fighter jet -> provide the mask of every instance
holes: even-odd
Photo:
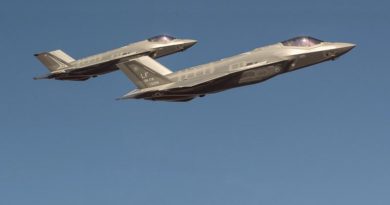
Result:
[[[123,47],[112,50],[102,53],[77,60],[74,59],[61,50],[57,50],[35,54],[39,61],[49,69],[51,73],[38,77],[33,78],[36,79],[49,79],[64,80],[81,81],[117,70],[118,70],[116,64],[129,61],[144,56],[148,56],[152,58],[157,58],[183,51],[194,45],[198,41],[189,39],[177,39],[171,36],[165,35],[160,35],[148,39],[127,45]]]
[[[326,42],[307,36],[301,36],[284,41],[268,46],[257,48],[251,51],[217,61],[173,72],[148,56],[144,56],[119,63],[117,65],[138,88],[126,94],[118,99],[139,99],[184,102],[199,97],[233,88],[262,82],[278,75],[330,60],[334,60],[354,48],[354,44],[346,43]]]

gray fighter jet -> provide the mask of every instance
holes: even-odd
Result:
[[[186,50],[195,44],[196,40],[184,39],[179,39],[166,35],[160,35],[148,39],[127,45],[123,47],[88,57],[78,60],[74,59],[62,51],[58,50],[36,54],[35,55],[41,62],[44,65],[50,70],[50,73],[33,79],[51,79],[64,80],[83,81],[93,77],[114,71],[118,69],[116,64],[129,61],[142,56],[148,56],[153,58],[157,58]]]
[[[169,101],[188,101],[198,97],[202,97],[208,94],[219,92],[232,88],[262,82],[275,76],[329,60],[334,60],[354,48],[355,44],[343,43],[326,42],[308,36],[298,37],[268,46],[258,48],[248,52],[210,63],[189,68],[175,72],[171,71],[156,61],[146,55],[116,64],[138,88],[126,94],[118,99],[139,99]]]

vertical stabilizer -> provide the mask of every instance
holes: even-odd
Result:
[[[71,62],[75,61],[74,59],[62,51],[60,50],[54,50],[56,51],[45,52],[33,55],[37,57],[37,59],[51,71],[54,71],[62,69],[69,67]]]
[[[147,56],[143,56],[138,58],[127,61],[117,64],[117,65],[127,76],[139,89],[145,88],[152,87],[170,83],[173,82],[164,75],[166,75],[173,72],[168,69],[156,61]]]

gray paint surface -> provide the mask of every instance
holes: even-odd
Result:
[[[255,49],[238,55],[201,65],[166,74],[159,72],[161,69],[166,70],[160,63],[156,66],[151,66],[152,62],[157,62],[149,57],[142,57],[122,62],[117,66],[137,85],[138,89],[131,91],[119,99],[126,99],[133,98],[138,99],[172,101],[188,101],[194,98],[199,97],[237,87],[261,82],[281,74],[299,69],[315,64],[330,60],[334,60],[354,48],[354,44],[347,43],[325,42],[309,37],[297,37],[292,39],[271,45]]]
[[[153,58],[157,58],[183,51],[196,44],[196,40],[184,39],[177,39],[173,37],[165,35],[161,35],[137,42],[115,49],[102,53],[101,53],[77,60],[75,60],[64,52],[60,50],[35,54],[36,57],[51,71],[49,74],[39,77],[33,79],[47,79],[68,80],[81,81],[117,70],[118,68],[115,64],[142,56],[149,56]]]

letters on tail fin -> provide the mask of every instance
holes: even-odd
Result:
[[[62,69],[69,67],[71,62],[75,61],[75,59],[74,59],[62,51],[60,50],[54,50],[56,51],[45,52],[33,55],[36,56],[41,63],[47,67],[50,71],[54,71]]]
[[[159,63],[148,56],[143,56],[138,58],[137,58],[117,64],[117,65],[127,76],[139,89],[147,88],[161,85],[173,82],[164,75],[166,75],[173,72],[168,69]]]

